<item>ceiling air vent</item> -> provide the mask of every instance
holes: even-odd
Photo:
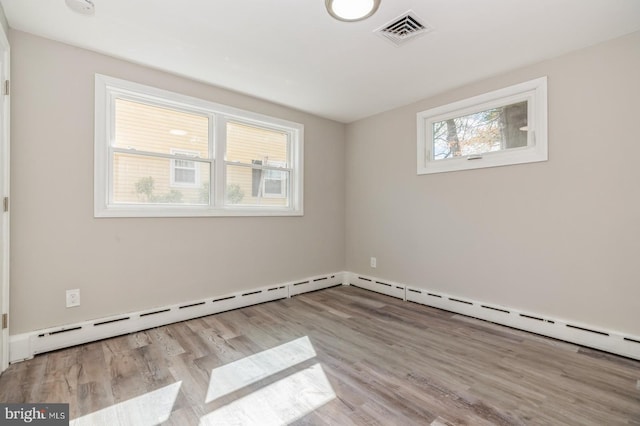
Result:
[[[376,30],[374,32],[395,44],[394,45],[399,46],[424,34],[432,30],[418,18],[413,11],[408,11],[408,12],[400,16]]]

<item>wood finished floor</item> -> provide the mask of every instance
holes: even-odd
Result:
[[[45,354],[11,366],[0,378],[0,402],[69,402],[72,424],[131,424],[143,426],[159,423],[174,425],[238,424],[355,425],[513,425],[640,425],[640,362],[611,355],[351,287],[339,287],[210,316]]]

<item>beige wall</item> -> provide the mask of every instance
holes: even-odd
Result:
[[[640,146],[637,134],[640,91],[640,33],[464,87],[348,126],[345,163],[345,126],[242,95],[12,30],[12,200],[11,281],[12,334],[119,313],[196,299],[342,269],[639,335],[640,200],[638,194]],[[275,218],[93,219],[93,83],[94,73],[101,73],[305,124],[305,216]],[[416,176],[416,112],[543,75],[549,76],[549,162],[421,176]],[[80,287],[83,304],[78,308],[64,309],[64,290]],[[370,255],[378,258],[378,269],[368,268]]]
[[[12,54],[12,124],[11,334],[125,312],[212,296],[344,269],[344,125],[221,89],[16,31],[10,31]],[[93,149],[94,77],[95,72],[305,124],[305,215],[301,217],[98,219],[93,218]],[[82,306],[65,309],[65,289],[81,288]]]
[[[640,32],[597,46],[445,93],[421,102],[353,123],[347,127],[346,196],[346,237],[347,270],[528,311],[640,335],[640,137],[637,130],[640,117]],[[416,112],[545,75],[549,78],[549,162],[421,176],[416,175]],[[377,256],[378,269],[369,268],[369,256]]]

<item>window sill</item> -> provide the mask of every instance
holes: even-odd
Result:
[[[548,161],[548,156],[546,147],[542,146],[535,146],[535,147],[515,149],[499,152],[481,154],[483,155],[457,158],[427,162],[426,165],[418,168],[418,175],[450,172],[512,165]]]
[[[143,208],[126,205],[121,206],[111,206],[107,208],[97,209],[94,212],[94,218],[160,218],[165,217],[169,218],[186,217],[279,217],[305,216],[302,209],[290,209],[255,207],[229,207],[212,209],[206,206],[201,207],[193,206],[186,208],[182,206],[146,206]]]

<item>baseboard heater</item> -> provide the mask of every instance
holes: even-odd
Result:
[[[640,337],[630,335],[576,322],[554,318],[529,312],[523,312],[510,308],[473,300],[426,289],[402,284],[367,276],[350,273],[348,281],[351,285],[408,301],[476,318],[557,339],[635,359],[640,360]]]
[[[31,358],[37,354],[148,329],[173,323],[294,296],[343,284],[344,272],[311,277],[300,281],[279,284],[211,298],[107,317],[94,320],[10,336],[9,347],[11,363]]]
[[[449,311],[534,333],[640,360],[640,336],[635,336],[581,323],[553,318],[540,314],[532,313],[435,291],[376,278],[347,272],[339,272],[271,286],[180,304],[151,309],[10,336],[10,363],[31,358],[37,354],[165,325],[190,319],[209,315],[345,284],[351,285],[411,302]]]

